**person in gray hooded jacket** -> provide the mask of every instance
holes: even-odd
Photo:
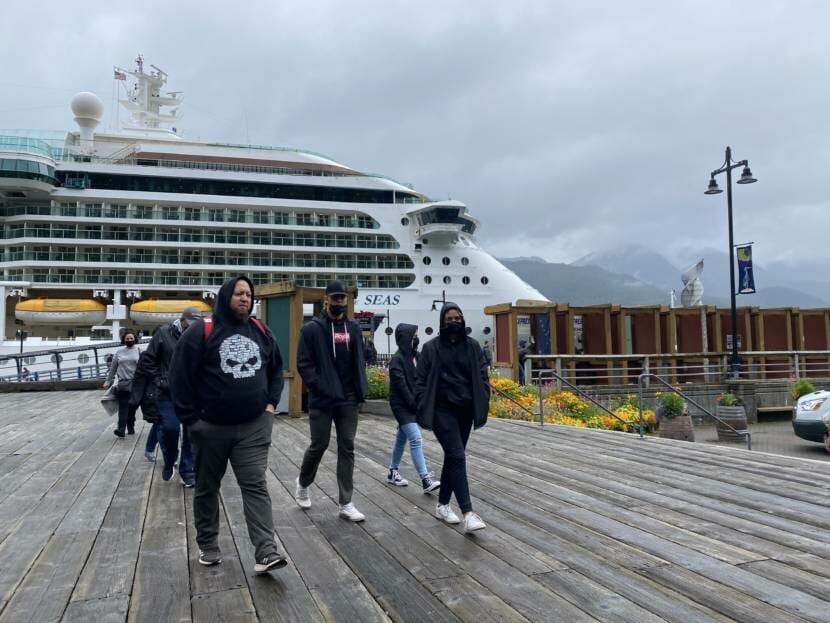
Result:
[[[415,381],[419,339],[417,335],[418,326],[402,323],[395,328],[395,336],[398,349],[391,359],[389,366],[390,391],[389,396],[390,406],[399,426],[393,447],[387,478],[388,483],[397,486],[407,486],[409,482],[400,475],[400,464],[407,441],[409,442],[412,461],[419,475],[424,493],[434,492],[440,485],[440,481],[434,480],[427,469],[423,451],[420,429],[416,421]]]

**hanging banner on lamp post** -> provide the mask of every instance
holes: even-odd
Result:
[[[752,245],[736,247],[739,279],[739,294],[750,294],[756,292],[754,280],[752,261]]]

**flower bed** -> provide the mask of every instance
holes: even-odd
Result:
[[[589,401],[569,391],[559,391],[552,385],[548,385],[543,388],[543,410],[545,423],[567,425],[580,427],[623,431],[631,429],[624,422],[610,415]],[[499,378],[491,378],[491,384],[510,398],[509,399],[492,390],[489,408],[489,417],[530,421],[538,421],[539,401],[538,388],[531,386],[523,386],[509,379]],[[611,401],[609,408],[616,416],[635,425],[639,424],[639,410],[635,395],[628,395]],[[388,371],[380,368],[368,368],[367,373],[369,388],[369,399],[388,399],[389,391]],[[649,433],[657,429],[654,410],[647,410],[643,412],[645,428]],[[528,413],[525,408],[535,414]]]
[[[629,430],[625,422],[639,424],[639,411],[635,396],[629,395],[612,401],[608,408],[621,420],[611,416],[599,407],[570,391],[558,391],[552,384],[543,388],[542,396],[544,421],[549,424],[560,424],[588,428],[595,428],[611,430]],[[518,405],[496,392],[491,393],[489,417],[504,418],[538,422],[539,400],[538,388],[531,386],[522,386],[509,379],[493,378],[491,384],[518,403]],[[646,410],[643,414],[645,428],[650,432],[657,428],[653,410]],[[522,407],[529,409],[536,415],[526,412]]]

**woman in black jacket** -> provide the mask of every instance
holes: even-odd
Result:
[[[397,486],[405,486],[409,483],[399,474],[400,464],[407,441],[409,442],[412,461],[420,477],[424,493],[429,493],[440,487],[440,481],[434,480],[427,469],[423,453],[421,433],[416,420],[416,407],[414,394],[418,341],[416,325],[400,324],[395,328],[395,337],[398,349],[391,359],[389,366],[390,386],[389,403],[399,426],[393,448],[387,479],[388,483]]]
[[[463,313],[456,304],[447,302],[442,308],[440,316],[440,334],[425,345],[418,363],[416,383],[417,420],[421,427],[433,431],[444,451],[444,459],[436,516],[447,523],[456,524],[461,521],[449,505],[453,492],[463,514],[465,532],[471,532],[485,528],[484,522],[472,510],[466,471],[465,449],[472,428],[479,428],[486,423],[489,407],[489,393],[488,368],[479,345],[473,338],[467,336]]]

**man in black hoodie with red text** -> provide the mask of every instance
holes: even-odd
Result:
[[[263,324],[250,316],[255,289],[247,277],[237,277],[226,282],[219,291],[212,318],[195,322],[178,340],[171,364],[169,383],[177,416],[187,426],[194,452],[196,477],[193,511],[201,564],[208,566],[220,563],[222,559],[218,544],[219,514],[218,494],[229,461],[241,490],[245,517],[250,538],[255,549],[255,573],[262,574],[286,565],[286,559],[278,553],[274,535],[272,509],[265,476],[274,416],[283,388],[283,364],[275,338]]]
[[[332,421],[336,428],[338,452],[337,477],[339,492],[340,516],[354,522],[362,521],[365,517],[357,510],[352,502],[354,461],[354,442],[357,428],[359,403],[364,402],[367,394],[367,382],[364,359],[364,350],[359,325],[346,317],[347,295],[345,285],[336,279],[326,286],[326,308],[320,315],[304,325],[301,331],[297,354],[297,368],[309,392],[309,416],[311,443],[305,453],[296,486],[295,498],[300,507],[306,509],[311,506],[308,488],[314,481],[319,464],[329,444]]]

